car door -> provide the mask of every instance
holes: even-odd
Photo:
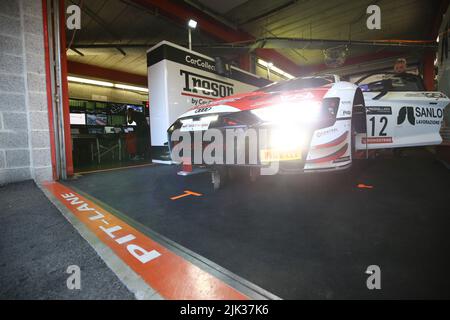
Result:
[[[443,94],[439,92],[426,92],[420,83],[412,83],[421,77],[411,75],[404,76],[394,76],[389,79],[389,84],[382,86],[380,90],[372,91],[377,86],[361,86],[366,104],[367,136],[359,136],[356,141],[357,149],[374,149],[432,145],[440,144],[442,140],[439,132],[443,121],[444,108],[449,104],[450,100]]]

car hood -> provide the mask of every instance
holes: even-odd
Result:
[[[276,105],[281,107],[289,103],[300,103],[304,101],[322,101],[323,97],[328,91],[330,87],[319,87],[321,88],[306,89],[285,91],[271,92],[256,91],[247,93],[239,94],[215,100],[213,102],[192,108],[178,118],[183,118],[199,114],[212,114],[250,110],[267,107]]]

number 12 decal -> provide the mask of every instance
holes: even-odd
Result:
[[[375,124],[375,117],[372,117],[368,120],[370,121],[372,125],[371,126],[372,130],[371,131],[371,135],[374,136],[387,136],[385,130],[387,126],[388,120],[388,118],[383,116],[383,117],[380,118],[380,124],[382,124],[382,127],[378,135],[375,134],[375,129],[376,131]]]

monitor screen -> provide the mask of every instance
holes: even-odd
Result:
[[[70,124],[73,125],[86,125],[86,114],[84,113],[70,113]]]
[[[81,113],[85,112],[86,108],[85,107],[85,102],[83,101],[71,99],[69,99],[69,102],[70,112],[77,113]]]
[[[106,110],[108,106],[106,102],[95,102],[95,110],[98,112],[102,112],[106,111]]]
[[[110,125],[113,126],[121,126],[125,125],[125,120],[126,122],[125,116],[119,115],[112,115],[110,118]]]
[[[107,125],[107,115],[105,114],[87,114],[87,125],[92,125],[103,126]]]
[[[97,114],[96,117],[96,125],[102,126],[106,126],[107,124],[107,115],[105,114]]]
[[[86,101],[86,111],[90,112],[94,112],[95,110],[95,102],[90,101]]]
[[[139,112],[143,112],[144,110],[142,106],[134,105],[127,105],[127,110],[129,109],[133,109],[135,111]]]
[[[109,109],[111,114],[122,114],[122,115],[126,114],[126,111],[127,109],[125,104],[117,103],[112,103],[108,106],[110,107]]]

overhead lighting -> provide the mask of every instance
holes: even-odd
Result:
[[[122,84],[114,84],[114,87],[122,89],[135,91],[148,92],[148,90],[147,88],[134,86]]]
[[[191,18],[188,22],[188,27],[192,29],[195,29],[197,26],[197,21],[196,21],[192,19]]]
[[[90,84],[100,86],[110,87],[114,87],[114,84],[110,82],[95,80],[83,78],[76,77],[72,76],[68,76],[68,81],[86,84]]]
[[[287,79],[291,79],[295,78],[294,76],[286,72],[275,66],[272,62],[268,62],[264,60],[258,58],[257,63],[260,65],[269,69],[273,72]]]
[[[309,123],[313,122],[317,120],[319,116],[321,108],[321,103],[314,101],[302,101],[304,102],[292,103],[282,103],[277,105],[256,109],[251,110],[251,113],[255,114],[258,118],[267,123],[271,123],[281,125],[289,125],[301,123]]]
[[[134,86],[130,85],[115,83],[104,81],[89,79],[72,76],[68,76],[67,78],[69,82],[74,82],[83,84],[87,84],[105,87],[112,87],[125,90],[133,91],[146,92],[148,93],[148,89],[143,87]]]

